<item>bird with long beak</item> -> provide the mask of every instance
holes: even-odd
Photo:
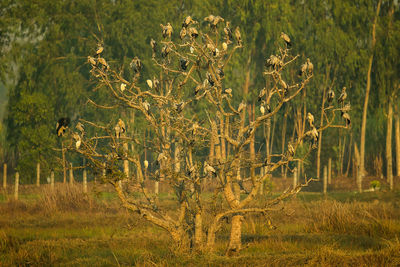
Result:
[[[192,27],[189,27],[187,31],[187,33],[190,37],[195,38],[197,38],[199,34],[196,28]]]
[[[187,16],[189,17],[186,17],[182,25],[183,28],[187,28],[190,24],[197,24],[198,22],[193,20],[191,16]]]
[[[77,150],[80,148],[81,144],[81,138],[79,134],[75,133],[74,132],[73,137],[75,140],[76,141],[75,145]]]
[[[274,69],[278,67],[278,66],[282,66],[283,64],[283,63],[277,56],[273,55],[271,55],[266,61],[266,65],[267,69],[269,67],[275,68]]]
[[[235,29],[234,33],[235,37],[236,40],[238,45],[241,45],[242,43],[241,35],[238,25]]]
[[[226,25],[224,28],[224,32],[226,37],[227,42],[231,42],[229,41],[234,38],[233,37],[232,31],[230,27],[230,22],[228,21],[227,20]]]
[[[180,39],[182,40],[186,37],[187,33],[187,29],[184,27],[183,27],[180,32]]]
[[[143,66],[142,65],[141,61],[136,55],[130,63],[130,66],[134,72],[135,74],[140,73],[140,70],[141,72]]]
[[[76,126],[76,129],[80,131],[82,135],[84,132],[84,127],[82,123],[80,122],[78,122]]]
[[[208,175],[212,175],[212,176],[216,177],[217,175],[215,168],[210,165],[209,165],[207,161],[205,161],[204,164],[204,174]]]
[[[157,48],[157,44],[155,40],[153,39],[151,39],[150,43],[152,50],[152,57],[156,57],[155,56]]]
[[[119,125],[117,124],[119,123],[117,123],[114,128],[116,138],[119,139],[121,134],[121,129]]]
[[[246,105],[246,104],[243,100],[239,105],[238,109],[238,113],[239,113],[245,109]]]
[[[101,43],[98,43],[96,51],[96,55],[100,55],[104,50],[104,48]]]
[[[266,88],[265,87],[259,92],[258,99],[259,102],[262,101],[266,94]]]
[[[342,90],[341,94],[338,99],[339,100],[337,100],[339,104],[343,104],[347,97],[346,88],[347,87],[343,87]]]
[[[331,88],[328,90],[327,97],[327,102],[330,103],[334,100],[335,94],[335,93]]]
[[[292,42],[290,38],[286,33],[282,32],[281,33],[280,37],[284,40],[287,46],[287,47],[291,47],[292,46]]]
[[[346,126],[346,127],[350,127],[351,125],[351,120],[350,116],[347,112],[343,112],[342,110],[341,115],[344,120],[345,120]]]
[[[317,129],[314,126],[313,128],[305,133],[305,135],[311,138],[312,138],[313,141],[312,148],[316,148],[317,147],[317,143],[319,138],[319,134]]]
[[[125,83],[121,83],[120,88],[121,92],[125,92],[124,91],[126,88],[126,84]]]
[[[146,101],[145,100],[142,104],[145,110],[149,115],[150,112],[150,104]]]
[[[309,123],[310,127],[314,127],[314,117],[309,111],[307,115],[307,120]]]
[[[120,126],[121,132],[121,133],[125,133],[126,131],[125,123],[124,123],[122,119],[119,118],[118,123],[119,128]]]
[[[154,75],[153,78],[153,85],[154,89],[158,92],[160,89],[160,82]]]
[[[288,153],[289,157],[293,157],[295,153],[295,150],[292,144],[289,142],[288,145]]]
[[[167,25],[160,24],[160,25],[162,28],[162,33],[164,40],[166,37],[171,38],[171,37],[173,30],[173,29],[170,23],[168,21]]]
[[[148,79],[147,78],[146,82],[149,88],[152,89],[153,88],[153,84],[152,80]]]
[[[307,58],[307,70],[308,74],[312,74],[313,72],[313,67],[314,69],[313,63],[309,60],[311,59]]]
[[[260,105],[260,111],[263,116],[265,113],[265,109],[264,105]]]

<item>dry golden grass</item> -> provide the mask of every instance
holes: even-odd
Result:
[[[229,226],[224,225],[218,235],[216,254],[210,255],[188,254],[177,254],[174,250],[169,236],[162,230],[147,224],[140,217],[121,208],[112,194],[84,194],[79,187],[59,185],[53,192],[49,190],[37,191],[38,197],[30,197],[25,200],[0,203],[0,266],[166,266],[358,266],[400,266],[400,200],[397,193],[391,195],[380,193],[354,196],[347,194],[329,197],[334,199],[323,200],[320,195],[302,194],[286,203],[283,211],[269,214],[268,218],[276,229],[271,228],[265,216],[248,216],[243,226],[243,241],[245,248],[238,257],[230,258],[223,256],[229,236]],[[163,195],[167,208],[173,209],[173,203],[167,195]],[[350,196],[352,200],[346,201]]]

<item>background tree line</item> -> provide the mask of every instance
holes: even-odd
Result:
[[[365,149],[365,164],[367,173],[375,174],[377,159],[383,158],[385,174],[387,163],[393,162],[395,174],[399,175],[400,169],[399,152],[399,107],[400,65],[398,61],[400,54],[400,15],[398,1],[360,0],[351,2],[326,0],[322,1],[238,1],[224,0],[202,1],[119,1],[93,0],[73,1],[21,0],[15,1],[7,0],[0,3],[0,46],[1,92],[7,91],[7,104],[2,113],[1,136],[1,158],[20,171],[22,182],[33,182],[35,164],[41,161],[43,173],[51,170],[62,171],[59,160],[61,141],[55,134],[55,125],[58,118],[68,116],[74,121],[83,117],[95,122],[100,120],[111,121],[123,116],[127,122],[133,117],[122,110],[112,115],[101,112],[90,105],[90,98],[100,102],[107,97],[91,78],[87,55],[94,54],[98,42],[103,43],[108,61],[129,63],[135,55],[142,59],[144,67],[142,77],[152,77],[156,70],[151,67],[151,49],[149,43],[161,30],[159,24],[169,21],[174,28],[173,35],[178,36],[183,19],[189,15],[198,20],[210,14],[219,15],[232,21],[234,25],[240,25],[244,46],[231,61],[232,68],[225,74],[227,82],[235,92],[234,99],[238,105],[243,99],[248,99],[246,115],[250,121],[259,110],[259,104],[251,101],[268,82],[261,75],[266,59],[272,54],[282,31],[288,33],[293,41],[292,55],[299,54],[303,63],[308,56],[314,65],[314,76],[301,100],[286,106],[276,119],[266,123],[264,134],[255,136],[254,145],[263,152],[274,152],[281,153],[286,149],[283,145],[296,127],[302,127],[297,115],[307,107],[315,115],[316,125],[320,126],[322,100],[328,88],[332,88],[338,97],[342,88],[347,87],[351,104],[351,130],[332,129],[323,134],[318,151],[314,151],[304,168],[309,175],[318,176],[323,165],[332,157],[336,173],[351,175],[353,168],[354,144],[360,147],[362,118],[366,89],[370,78],[370,91],[367,114]],[[143,140],[152,136],[140,120],[128,126],[128,131]],[[81,159],[68,154],[67,159],[77,165],[82,164]],[[386,150],[396,146],[394,158]],[[298,73],[287,74],[294,80]]]

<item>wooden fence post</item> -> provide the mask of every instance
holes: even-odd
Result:
[[[159,181],[155,181],[154,190],[155,195],[158,195],[159,193]]]
[[[73,183],[73,178],[74,180],[73,175],[73,165],[74,164],[70,163],[69,178],[69,182],[71,186]]]
[[[83,192],[86,193],[87,193],[87,172],[85,167],[83,170]]]
[[[18,200],[18,191],[19,187],[18,189],[19,185],[19,172],[16,172],[15,177],[15,182],[14,195],[14,199],[17,200]]]
[[[324,166],[323,173],[323,192],[325,196],[327,192],[327,166]]]
[[[51,190],[54,190],[54,172],[52,169],[50,179]]]
[[[6,189],[7,185],[7,165],[8,164],[4,163],[3,168],[3,188]]]
[[[37,165],[36,180],[36,186],[39,187],[40,185],[40,162],[38,162]]]
[[[328,163],[328,184],[331,184],[332,180],[331,182],[332,170],[332,162],[331,158],[329,158]]]

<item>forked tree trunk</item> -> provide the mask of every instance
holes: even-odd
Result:
[[[386,152],[387,172],[387,182],[388,182],[390,186],[390,190],[393,190],[393,181],[392,156],[392,138],[393,118],[393,108],[391,103],[389,101],[388,110],[387,126],[386,145]]]
[[[369,95],[371,84],[371,73],[373,60],[374,50],[376,42],[376,26],[382,0],[379,0],[377,5],[376,12],[374,20],[372,27],[372,41],[369,62],[368,64],[367,79],[365,98],[363,109],[362,122],[361,129],[360,152],[360,162],[359,169],[356,174],[358,175],[357,180],[361,180],[361,183],[363,177],[365,173],[364,160],[365,162],[365,139],[366,129],[367,113],[368,107]]]

